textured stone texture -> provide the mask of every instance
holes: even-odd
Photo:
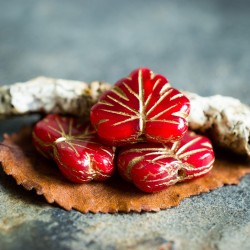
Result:
[[[108,0],[104,1],[90,0],[62,1],[36,1],[0,0],[0,83],[5,84],[20,81],[24,81],[39,75],[89,81],[97,79],[112,82],[127,74],[135,67],[144,66],[150,67],[156,72],[165,74],[176,88],[181,88],[204,95],[217,94],[229,95],[240,99],[249,105],[250,52],[249,48],[250,38],[250,3],[246,0],[233,1],[223,0],[200,1],[190,0],[151,1],[147,0],[123,1]],[[241,249],[250,249],[250,241],[248,237],[250,233],[250,176],[245,177],[239,186],[227,186],[206,194],[184,200],[180,206],[157,213],[104,215],[82,214],[74,211],[68,212],[48,204],[41,198],[16,186],[11,178],[4,175],[1,170],[0,179],[0,250],[25,249],[67,249],[161,249]],[[25,124],[33,121],[36,117],[29,118],[16,118],[6,121],[0,121],[0,132],[13,132]]]

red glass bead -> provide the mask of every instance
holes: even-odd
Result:
[[[87,182],[93,180],[102,181],[107,179],[114,173],[114,150],[110,147],[102,145],[97,137],[96,133],[90,123],[81,123],[78,119],[71,117],[65,117],[58,115],[49,115],[36,124],[33,131],[33,142],[37,150],[47,157],[55,160],[59,168],[65,177],[74,182],[79,183]]]
[[[33,130],[32,136],[34,145],[38,151],[48,158],[53,157],[53,151],[52,153],[54,143],[58,138],[77,135],[82,133],[82,131],[86,131],[88,135],[96,133],[92,126],[88,123],[84,123],[79,119],[68,116],[63,116],[55,114],[48,114],[45,118],[38,122],[36,124]]]
[[[152,142],[162,143],[179,140],[184,136],[188,128],[187,117],[190,111],[190,102],[181,92],[171,87],[166,78],[159,74],[155,74],[150,70],[143,67],[132,72],[129,76],[118,81],[112,89],[103,94],[98,103],[92,107],[90,117],[92,124],[96,129],[99,136],[105,143],[112,145],[122,145],[130,143],[134,143],[142,140],[146,140]]]
[[[134,183],[140,190],[147,192],[155,192],[160,191],[178,182],[189,180],[203,176],[209,172],[212,168],[214,160],[214,154],[211,143],[207,137],[197,135],[192,132],[187,132],[181,141],[163,144],[147,143],[139,143],[122,147],[119,152],[117,158],[117,163],[120,174],[126,180]]]

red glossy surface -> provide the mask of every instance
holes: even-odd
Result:
[[[78,119],[71,117],[65,117],[57,115],[49,115],[36,124],[33,131],[33,141],[36,149],[48,157],[50,157],[55,160],[59,168],[66,178],[77,183],[82,183],[93,180],[102,181],[110,177],[114,171],[114,151],[111,147],[105,146],[100,143],[98,138],[90,123],[81,123]]]
[[[200,177],[208,173],[212,168],[214,160],[214,154],[211,143],[208,138],[198,135],[188,131],[180,142],[163,144],[147,143],[139,143],[120,148],[117,158],[117,163],[120,174],[126,180],[134,183],[140,190],[147,192],[155,192],[160,191],[178,182],[189,180]]]
[[[171,87],[166,78],[158,74],[154,74],[150,69],[142,68],[134,71],[126,78],[119,80],[110,91],[108,91],[100,98],[99,102],[92,107],[90,116],[92,124],[96,129],[99,136],[105,143],[112,145],[122,145],[130,143],[134,143],[145,139],[152,142],[165,142],[180,140],[186,132],[188,127],[187,121],[187,117],[190,111],[190,102],[184,95],[177,90]]]
[[[48,114],[45,118],[38,122],[36,124],[33,130],[33,142],[37,149],[45,156],[49,158],[53,155],[52,148],[54,141],[60,137],[64,137],[76,135],[83,133],[84,130],[86,134],[95,134],[95,131],[92,126],[88,123],[84,123],[79,119],[68,116],[62,116],[55,114]]]

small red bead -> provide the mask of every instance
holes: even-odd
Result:
[[[100,99],[98,103],[93,106],[91,110],[90,118],[93,125],[96,129],[99,136],[104,142],[110,145],[122,145],[130,143],[134,143],[145,139],[151,142],[164,143],[170,141],[180,140],[184,135],[188,128],[187,117],[190,111],[190,102],[181,92],[171,87],[166,78],[159,74],[155,74],[150,70],[143,67],[132,72],[129,76],[118,81],[111,90],[106,92]]]
[[[114,173],[114,150],[110,147],[102,145],[99,140],[94,129],[93,128],[90,123],[81,123],[78,119],[71,117],[65,117],[57,115],[49,115],[36,124],[33,131],[33,142],[37,150],[47,157],[55,160],[59,168],[65,177],[73,182],[80,183],[88,182],[92,180],[101,181],[108,179]]]
[[[189,180],[203,176],[209,172],[212,168],[214,160],[214,154],[211,143],[208,138],[198,135],[188,131],[180,142],[162,144],[148,143],[139,143],[120,148],[117,158],[118,169],[122,177],[126,180],[134,183],[140,190],[147,192],[157,192],[177,183],[178,182]]]

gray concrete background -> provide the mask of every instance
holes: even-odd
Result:
[[[233,96],[250,105],[250,2],[241,0],[234,1],[222,0],[182,0],[158,1],[142,0],[126,1],[112,0],[38,1],[0,0],[0,84],[7,84],[26,80],[39,75],[89,81],[97,79],[113,83],[119,78],[128,74],[131,70],[140,66],[150,67],[156,72],[164,74],[176,88],[186,89],[204,95],[220,94]],[[161,245],[165,249],[250,249],[250,176],[245,177],[239,186],[227,186],[212,192],[184,200],[180,206],[157,213],[129,214],[81,214],[75,211],[67,212],[57,207],[46,204],[43,198],[16,186],[13,180],[0,171],[0,250],[59,249],[159,249]],[[0,121],[0,133],[17,131],[21,126],[31,122],[36,117],[27,117]]]

